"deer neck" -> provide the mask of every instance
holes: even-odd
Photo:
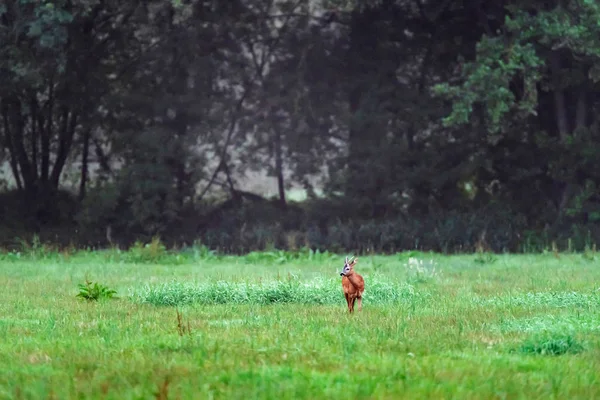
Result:
[[[358,286],[358,280],[354,271],[353,271],[349,274],[345,275],[349,280],[352,285],[356,287]]]

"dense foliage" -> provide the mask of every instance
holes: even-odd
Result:
[[[407,247],[451,251],[479,249],[526,250],[552,246],[582,248],[600,240],[600,157],[597,89],[600,76],[600,8],[596,1],[466,1],[462,0],[298,1],[245,0],[213,1],[58,0],[54,1],[7,0],[0,5],[0,161],[4,163],[0,214],[3,245],[36,233],[45,241],[83,245],[128,244],[158,235],[167,243],[190,243],[198,239],[211,248],[237,252],[268,248],[395,251]],[[277,183],[278,195],[272,200],[243,190],[241,181],[248,172],[265,169]],[[300,203],[288,199],[291,185],[305,187],[308,199]]]

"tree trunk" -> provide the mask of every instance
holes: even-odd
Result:
[[[277,178],[279,197],[279,202],[282,208],[285,208],[287,205],[286,201],[284,180],[283,169],[282,140],[280,131],[277,129],[275,129],[275,166]]]
[[[50,181],[54,189],[58,189],[60,176],[65,165],[67,157],[71,148],[77,124],[77,114],[74,112],[69,112],[68,107],[63,106],[61,126],[61,129],[59,133],[59,146],[56,159],[52,171]]]
[[[554,101],[557,128],[562,143],[573,133],[569,129],[569,125],[567,109],[564,90],[561,88],[560,79],[561,69],[560,56],[558,52],[552,52],[550,56],[550,63],[552,78],[554,89]],[[575,132],[581,128],[585,128],[587,116],[586,109],[586,95],[585,88],[582,86],[579,92],[576,106],[575,125]],[[570,200],[577,187],[576,183],[572,177],[568,182],[565,183],[560,197],[558,213],[558,220],[564,215]]]
[[[38,118],[38,104],[34,94],[30,101],[31,115],[30,117],[31,141],[30,145],[31,149],[31,156],[34,174],[35,174],[37,178],[38,173],[38,163],[37,156],[38,150],[38,132],[37,128]]]
[[[9,120],[12,122],[11,133],[11,137],[12,147],[20,169],[23,178],[24,188],[32,194],[35,189],[36,181],[28,155],[24,143],[24,132],[25,122],[21,110],[21,104],[18,99],[14,99],[8,106],[13,109],[8,116]]]
[[[89,128],[84,131],[83,136],[82,148],[81,173],[81,178],[79,190],[79,201],[82,201],[85,197],[86,191],[86,187],[88,176],[88,160],[90,139],[91,133],[91,129]]]
[[[569,134],[565,95],[560,83],[560,73],[561,71],[560,56],[556,51],[550,54],[550,62],[552,78],[554,89],[553,93],[554,97],[556,121],[559,136],[561,140],[565,140]]]
[[[556,125],[561,142],[567,138],[568,134],[568,125],[564,91],[562,89],[560,83],[560,72],[561,68],[560,61],[560,55],[556,52],[552,52],[550,55],[550,65],[553,84],[554,88],[553,92],[556,121]],[[561,218],[568,202],[571,183],[566,183],[562,189],[558,206],[558,210],[557,221]]]
[[[576,110],[575,122],[576,128],[574,133],[577,133],[577,130],[584,129],[587,127],[587,90],[585,85],[581,85],[578,92],[578,97],[577,101]]]
[[[100,171],[102,172],[101,178],[104,174],[108,175],[112,174],[112,170],[111,170],[109,157],[105,154],[102,148],[102,144],[98,140],[94,138],[89,138],[94,142],[95,148],[95,154],[97,158],[100,167]]]
[[[5,145],[9,152],[10,165],[13,176],[14,177],[19,191],[23,191],[23,185],[21,179],[20,173],[16,159],[14,147],[12,142],[10,125],[9,120],[7,107],[3,104],[2,111],[4,129]]]
[[[40,131],[41,137],[41,166],[40,177],[43,182],[47,181],[49,177],[50,144],[50,138],[53,127],[54,96],[54,87],[52,79],[49,85],[49,93],[47,118],[46,120],[45,129]]]
[[[235,187],[228,164],[224,159],[222,162],[222,169],[226,176],[227,183],[229,187],[231,194],[232,198],[236,198],[238,195],[236,190]]]
[[[363,128],[362,121],[358,115],[360,111],[360,106],[362,95],[362,88],[358,86],[351,91],[349,98],[349,103],[351,118],[351,123],[349,129],[349,133],[348,156],[347,161],[349,178],[348,185],[345,189],[348,192],[360,190],[361,186],[357,186],[355,179],[361,181],[364,176],[361,167],[364,160],[368,153],[364,153],[367,148],[362,135]]]
[[[188,118],[185,112],[178,112],[174,124],[174,129],[176,133],[177,141],[177,148],[176,153],[179,156],[175,156],[172,162],[176,182],[177,198],[177,203],[180,210],[184,207],[186,195],[189,193],[189,175],[186,169],[186,160],[184,146],[184,139],[187,134]]]
[[[579,89],[577,95],[578,95],[575,113],[575,128],[572,134],[574,137],[579,131],[587,128],[586,119],[587,121],[587,93],[586,88],[582,85]],[[583,183],[578,181],[576,176],[573,176],[569,182],[567,182],[562,194],[559,211],[559,216],[563,216],[572,197],[577,191]]]

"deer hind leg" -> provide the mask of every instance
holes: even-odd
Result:
[[[362,297],[358,297],[357,299],[358,303],[358,310],[359,312],[362,311]]]

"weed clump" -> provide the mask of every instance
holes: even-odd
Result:
[[[101,299],[112,299],[117,292],[116,291],[96,282],[92,282],[86,279],[85,284],[78,284],[79,292],[76,297],[78,297],[88,301],[97,301]]]
[[[571,334],[547,333],[536,335],[525,340],[520,347],[519,351],[524,354],[535,354],[556,356],[566,354],[576,354],[583,351],[583,347]]]

